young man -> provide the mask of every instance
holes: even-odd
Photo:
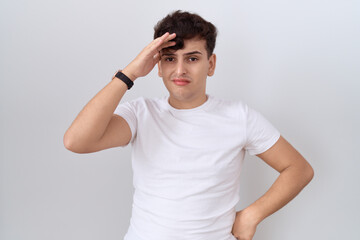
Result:
[[[77,153],[88,153],[114,147],[132,145],[132,163],[134,174],[134,189],[132,216],[125,240],[180,240],[190,239],[225,240],[234,239],[249,240],[253,238],[257,225],[265,218],[281,208],[298,194],[309,182],[313,176],[313,169],[308,163],[280,134],[263,116],[240,101],[222,100],[206,93],[206,78],[214,74],[216,63],[216,56],[213,52],[216,39],[216,27],[195,14],[178,11],[165,17],[155,27],[154,40],[125,68],[114,76],[111,82],[107,85],[84,107],[65,134],[64,143],[67,149]],[[281,174],[264,195],[243,210],[236,212],[235,207],[239,199],[239,181],[241,166],[246,151],[252,155],[256,155]],[[129,102],[118,104],[123,96],[135,80],[148,74],[157,63],[159,74],[169,92],[169,96],[150,99],[141,97]]]

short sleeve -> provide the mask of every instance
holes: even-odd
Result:
[[[246,106],[246,141],[245,148],[250,155],[256,155],[264,152],[274,145],[280,137],[280,133],[263,115],[256,111]]]
[[[137,129],[137,125],[136,110],[134,105],[133,102],[126,102],[124,103],[120,103],[116,108],[114,112],[114,114],[116,114],[124,118],[128,124],[131,130],[132,136],[130,142],[132,143],[134,140],[136,135]]]

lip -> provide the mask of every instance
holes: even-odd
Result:
[[[181,86],[183,86],[189,84],[190,82],[189,80],[181,78],[175,78],[177,79],[173,79],[173,81],[176,85]]]

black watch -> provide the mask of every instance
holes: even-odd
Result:
[[[133,85],[134,84],[132,80],[130,79],[124,74],[120,71],[119,71],[115,74],[114,78],[115,77],[123,81],[128,87],[129,90]]]

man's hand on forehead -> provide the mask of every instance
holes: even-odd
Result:
[[[160,57],[159,55],[162,50],[175,45],[177,43],[174,41],[170,41],[173,40],[176,36],[176,34],[175,33],[169,34],[168,32],[166,33],[160,37],[156,38],[153,42],[155,44],[156,48],[156,52],[154,56],[155,59],[159,59]]]
[[[140,53],[123,71],[129,77],[133,80],[137,79],[136,78],[144,76],[148,74],[160,60],[160,52],[162,49],[170,47],[175,45],[177,43],[174,41],[172,41],[176,36],[175,32],[171,34],[167,32],[159,37],[155,39],[143,49]]]

